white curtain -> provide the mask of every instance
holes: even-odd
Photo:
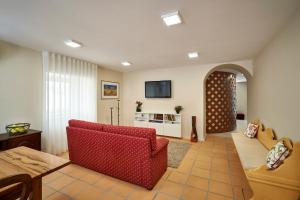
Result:
[[[97,65],[84,61],[50,52],[43,52],[43,134],[42,132],[43,150],[53,154],[59,154],[67,150],[66,127],[69,119],[78,119],[90,121],[96,121],[97,117]]]

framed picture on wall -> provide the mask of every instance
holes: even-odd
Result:
[[[119,84],[118,82],[114,82],[106,81],[102,80],[101,83],[101,98],[104,99],[118,99],[119,97]]]

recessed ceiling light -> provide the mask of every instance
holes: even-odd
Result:
[[[174,11],[176,12],[166,13],[168,14],[163,14],[161,17],[164,21],[167,26],[170,26],[182,23],[181,16],[180,18],[179,11]]]
[[[123,61],[121,64],[124,66],[130,66],[131,64],[131,63],[127,61]]]
[[[188,57],[192,59],[197,58],[199,57],[198,52],[190,52],[192,53],[188,53]]]
[[[72,40],[66,40],[64,41],[65,45],[66,45],[73,48],[78,48],[82,46],[82,44],[76,41]]]

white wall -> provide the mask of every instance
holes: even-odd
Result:
[[[236,101],[237,99],[236,107],[237,113],[241,113],[245,114],[245,119],[247,119],[247,82],[237,82],[236,85]]]
[[[135,110],[135,101],[140,100],[144,102],[143,111],[151,111],[174,112],[175,105],[182,105],[184,108],[183,113],[183,136],[189,139],[191,128],[191,116],[197,116],[197,128],[200,140],[204,137],[203,130],[204,126],[203,122],[204,108],[203,85],[205,76],[216,66],[227,63],[212,64],[197,66],[189,66],[177,68],[154,69],[122,73],[106,69],[99,67],[98,72],[98,121],[102,123],[110,123],[110,112],[109,107],[114,107],[114,124],[117,124],[116,100],[101,100],[101,80],[115,81],[120,83],[121,111],[121,124],[128,125],[133,125],[133,117]],[[32,128],[37,129],[41,129],[42,123],[42,59],[41,52],[36,51],[0,41],[0,129],[2,133],[6,124],[17,122],[28,122],[32,124]],[[172,99],[144,99],[144,82],[148,80],[172,80]],[[252,74],[252,61],[241,61],[239,62],[229,62],[243,66]]]
[[[42,57],[41,53],[27,48],[25,48],[1,41],[0,42],[0,133],[5,132],[5,125],[18,122],[27,122],[31,123],[33,129],[41,129],[42,123]]]
[[[300,140],[299,126],[300,120],[300,108],[299,104],[300,100],[300,10],[298,12],[290,21],[290,22],[273,40],[260,54],[254,62],[254,78],[248,83],[249,99],[249,107],[248,111],[251,120],[259,117],[266,126],[274,129],[279,137],[285,136],[295,140]]]
[[[119,72],[107,69],[100,67],[98,67],[98,116],[98,122],[103,123],[110,124],[111,120],[110,107],[113,107],[113,124],[117,126],[117,100],[115,99],[101,99],[101,80],[107,81],[118,82],[120,86],[119,93],[120,91],[120,125],[124,124],[123,123],[122,103],[122,97],[123,89],[122,91],[123,85],[123,76],[121,72]]]
[[[204,121],[203,117],[204,113],[203,94],[204,80],[208,72],[210,72],[214,67],[225,63],[221,63],[217,64],[213,64],[197,66],[190,66],[175,68],[156,69],[127,72],[123,74],[123,101],[124,125],[133,125],[133,122],[136,104],[134,103],[138,100],[143,102],[143,111],[148,112],[175,112],[173,108],[177,105],[181,105],[185,108],[182,112],[182,127],[183,137],[188,138],[190,137],[191,127],[191,118],[194,114],[197,118],[197,129],[199,138],[203,140],[204,134]],[[153,80],[172,80],[172,99],[146,99],[144,92],[144,82]],[[240,62],[230,62],[233,64],[237,64],[245,67],[252,74],[252,61],[242,61]]]

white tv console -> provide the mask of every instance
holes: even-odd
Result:
[[[159,135],[166,136],[182,138],[181,129],[181,116],[180,114],[166,113],[157,113],[141,112],[137,112],[135,113],[134,122],[134,126],[137,127],[141,127],[152,128],[156,129],[156,134]]]

